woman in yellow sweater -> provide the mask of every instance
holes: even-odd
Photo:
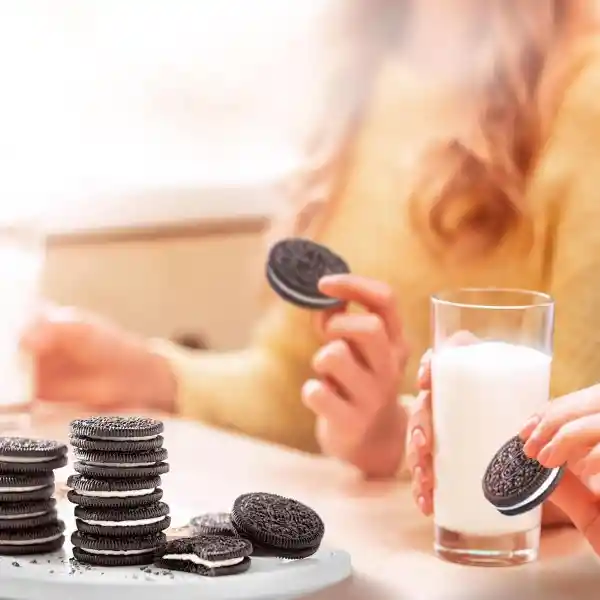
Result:
[[[593,384],[600,375],[600,192],[600,48],[594,38],[592,3],[582,0],[358,0],[344,5],[360,7],[350,56],[352,69],[329,117],[342,116],[328,131],[342,132],[323,141],[317,170],[306,176],[298,199],[296,231],[324,243],[348,260],[356,276],[323,282],[325,292],[360,304],[366,311],[330,314],[320,325],[309,313],[274,299],[257,327],[251,345],[238,353],[190,352],[161,341],[147,342],[91,316],[64,310],[46,316],[23,340],[38,359],[38,396],[51,401],[83,401],[92,407],[151,406],[306,450],[322,449],[351,463],[369,475],[390,475],[402,460],[406,416],[396,396],[411,393],[420,357],[429,344],[429,295],[443,288],[494,286],[543,290],[552,294],[557,301],[553,395],[559,395]],[[405,340],[412,351],[406,361]]]

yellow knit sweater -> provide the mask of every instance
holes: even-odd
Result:
[[[576,58],[537,168],[529,181],[527,202],[534,218],[534,244],[525,250],[516,233],[491,255],[453,268],[434,259],[419,236],[408,227],[407,200],[416,161],[434,135],[447,133],[447,123],[456,121],[451,112],[455,110],[439,91],[418,86],[409,73],[393,65],[383,71],[374,93],[373,102],[355,146],[351,172],[335,212],[317,238],[346,258],[355,273],[386,281],[395,289],[412,354],[401,393],[411,393],[418,359],[429,345],[429,295],[438,290],[466,286],[524,288],[550,292],[556,301],[555,356],[551,394],[560,395],[600,381],[600,49],[592,47]],[[310,313],[276,301],[258,324],[251,345],[243,351],[227,353],[184,351],[165,342],[153,346],[170,360],[178,381],[178,412],[184,416],[307,450],[316,450],[313,415],[300,404],[301,384],[310,376],[310,359],[320,344]]]

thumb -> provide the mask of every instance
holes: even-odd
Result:
[[[21,337],[21,347],[34,355],[39,355],[53,350],[58,346],[68,344],[76,330],[80,328],[81,320],[79,313],[75,309],[68,307],[59,307],[52,305],[46,305],[24,331]]]
[[[568,469],[562,479],[557,489],[551,496],[551,501],[571,519],[576,527],[586,538],[594,550],[596,554],[600,555],[600,501],[586,485]]]

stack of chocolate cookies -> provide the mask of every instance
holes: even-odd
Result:
[[[161,475],[168,473],[167,452],[163,445],[163,423],[154,419],[137,417],[92,417],[71,422],[71,441],[75,457],[74,470],[78,473],[68,478],[68,500],[75,504],[76,530],[72,535],[73,555],[78,561],[105,567],[141,565],[151,564],[157,553],[166,543],[165,531],[170,525],[169,506],[162,502]]]
[[[0,554],[9,556],[43,554],[56,551],[62,548],[65,540],[64,536],[65,524],[58,519],[54,497],[55,485],[54,470],[64,467],[67,463],[67,446],[55,441],[13,437],[0,437]]]

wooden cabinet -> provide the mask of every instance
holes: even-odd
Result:
[[[50,242],[43,286],[45,295],[52,300],[63,304],[80,306],[107,315],[122,325],[147,335],[170,337],[178,333],[201,333],[212,348],[227,349],[243,346],[248,337],[249,330],[259,310],[259,291],[263,281],[264,244],[260,224],[254,223],[243,227],[205,228],[168,229],[115,235],[108,233],[61,238]]]

